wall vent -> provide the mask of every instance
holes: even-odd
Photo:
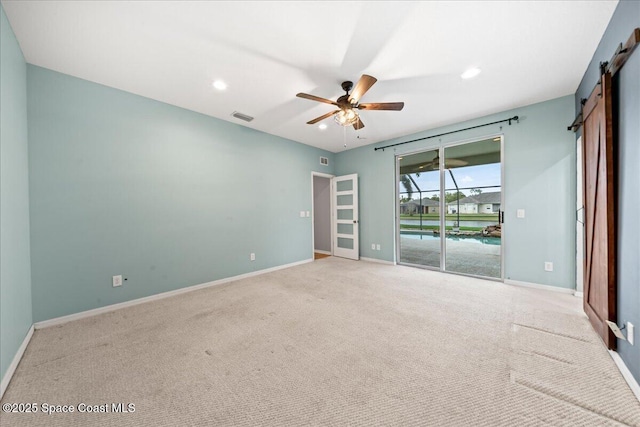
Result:
[[[252,121],[255,118],[245,114],[235,111],[232,114],[232,116],[238,119],[248,122]]]
[[[323,165],[327,166],[329,163],[328,158],[326,157],[322,157],[321,155],[320,160],[320,164]]]

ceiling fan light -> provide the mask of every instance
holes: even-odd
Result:
[[[334,116],[335,122],[343,126],[347,126],[351,125],[356,122],[359,118],[358,114],[352,109],[343,109]]]

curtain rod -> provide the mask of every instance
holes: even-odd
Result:
[[[512,121],[515,121],[519,123],[519,116],[516,115],[510,118],[489,123],[479,125],[457,130],[452,131],[430,136],[425,137],[412,140],[389,145],[381,147],[374,148],[374,151],[380,150],[384,150],[384,149],[414,142],[428,139],[442,136],[464,131],[478,128],[495,124],[507,122],[510,126]]]

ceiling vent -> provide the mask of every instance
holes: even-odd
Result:
[[[232,114],[232,116],[236,118],[247,122],[251,122],[254,118],[245,114],[235,111]]]
[[[329,164],[328,158],[326,157],[320,157],[320,163],[321,165],[325,165],[325,166]]]

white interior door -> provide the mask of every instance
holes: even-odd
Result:
[[[358,189],[358,179],[357,174],[351,174],[332,178],[333,196],[334,197],[333,204],[334,209],[333,216],[333,252],[334,256],[347,258],[355,260],[359,260],[359,244]]]

